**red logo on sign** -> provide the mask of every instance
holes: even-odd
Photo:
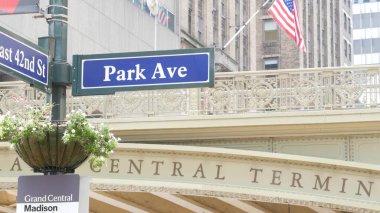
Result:
[[[0,10],[4,11],[8,13],[13,13],[16,9],[20,1],[21,0],[0,0]]]

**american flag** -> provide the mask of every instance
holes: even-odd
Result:
[[[297,6],[296,5],[296,0],[275,0],[275,1],[272,5],[268,10],[268,12],[272,17],[289,36],[296,42],[298,47],[306,52],[306,48],[302,34],[298,18]]]
[[[158,22],[165,26],[167,26],[169,19],[167,12],[167,9],[163,7],[160,7],[158,12],[157,19],[158,17]]]

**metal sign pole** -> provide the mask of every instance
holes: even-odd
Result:
[[[50,0],[48,12],[52,16],[48,19],[49,25],[49,36],[55,39],[54,57],[52,61],[52,74],[53,78],[52,83],[52,104],[53,102],[52,120],[64,120],[66,113],[66,88],[69,83],[70,66],[67,62],[67,28],[68,0]]]
[[[241,32],[253,19],[260,11],[260,9],[266,6],[271,0],[267,0],[247,21],[248,22],[245,22],[243,26],[241,26],[239,30],[234,34],[232,38],[228,41],[227,42],[222,48],[223,51]]]

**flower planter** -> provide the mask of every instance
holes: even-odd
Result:
[[[67,125],[58,123],[54,126],[54,131],[50,132],[46,132],[45,137],[41,138],[37,138],[33,136],[29,136],[20,140],[19,143],[15,143],[15,149],[18,154],[29,166],[33,168],[34,172],[41,172],[45,174],[70,173],[74,173],[75,169],[81,165],[90,155],[84,151],[82,146],[78,141],[74,141],[65,144],[62,140],[63,135]]]
[[[72,173],[88,158],[90,163],[93,168],[99,168],[104,165],[120,139],[115,137],[107,127],[102,124],[94,126],[89,123],[85,113],[79,110],[74,111],[66,116],[66,121],[51,121],[50,117],[51,111],[51,105],[47,104],[42,106],[26,106],[24,110],[19,111],[15,113],[8,112],[4,115],[0,115],[0,139],[7,139],[14,146],[17,153],[35,172],[41,172],[45,174]]]

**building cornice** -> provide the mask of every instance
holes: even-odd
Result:
[[[166,117],[136,118],[100,120],[94,120],[97,122],[105,122],[112,130],[116,134],[121,137],[126,141],[152,141],[175,140],[213,139],[222,138],[272,137],[305,136],[336,135],[346,135],[369,134],[380,133],[380,109],[375,108],[373,109],[362,109],[335,111],[317,111],[279,112],[225,115],[210,115],[194,116]]]

